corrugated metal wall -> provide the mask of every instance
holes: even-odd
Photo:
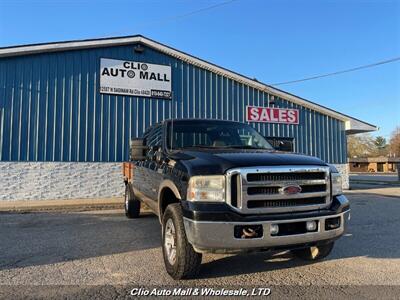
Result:
[[[158,52],[146,47],[144,53],[135,53],[132,46],[118,46],[114,47],[58,52],[0,59],[0,161],[103,161],[112,162],[128,160],[129,138],[140,136],[149,125],[172,116],[179,118],[213,118],[244,121],[246,105],[268,106],[270,96],[264,92]],[[296,108],[300,110],[300,125],[291,125],[256,123],[251,124],[263,135],[295,138],[295,151],[317,156],[330,163],[346,163],[346,139],[343,122],[276,97],[274,106]],[[172,65],[173,101],[166,100],[99,94],[99,67],[101,57]]]

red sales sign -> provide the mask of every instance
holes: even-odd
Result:
[[[275,108],[265,107],[247,106],[246,121],[251,122],[277,123],[290,124],[299,124],[299,110],[295,109],[291,109]]]

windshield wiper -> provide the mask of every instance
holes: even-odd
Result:
[[[254,149],[265,150],[269,150],[268,148],[256,147],[257,146],[243,145],[226,145],[228,146],[224,146],[222,147],[227,148],[244,149]]]
[[[271,149],[258,147],[254,146],[244,145],[230,145],[222,146],[204,145],[194,145],[192,146],[178,147],[174,149],[186,149],[197,148],[216,149],[227,149],[231,148],[238,149],[249,149],[268,150],[273,150]]]
[[[210,145],[211,146],[203,145],[192,145],[194,146],[190,146],[178,147],[178,149],[194,148],[210,148],[208,149],[216,148],[214,146]]]

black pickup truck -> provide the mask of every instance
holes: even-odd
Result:
[[[125,210],[127,218],[138,218],[142,201],[159,217],[162,228],[162,249],[167,272],[175,279],[194,277],[199,270],[203,252],[231,253],[272,250],[291,250],[296,256],[306,260],[324,259],[331,251],[335,240],[343,234],[350,210],[349,202],[342,193],[341,177],[335,168],[314,157],[277,151],[255,130],[247,124],[229,121],[188,119],[190,120],[166,120],[147,129],[142,139],[132,140],[131,156],[134,166],[132,179],[126,179]]]

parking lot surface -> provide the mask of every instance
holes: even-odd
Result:
[[[157,217],[148,215],[132,220],[126,218],[121,210],[106,211],[29,213],[25,214],[7,213],[0,213],[0,285],[113,285],[177,285],[164,270],[161,248],[161,230]],[[198,279],[183,281],[178,284],[191,285],[220,285],[233,286],[260,285],[264,286],[283,285],[321,286],[328,285],[400,285],[400,197],[387,197],[382,195],[357,193],[353,191],[348,196],[351,202],[351,221],[348,233],[337,242],[332,253],[326,260],[315,263],[307,263],[292,257],[290,253],[259,253],[247,255],[203,255],[203,265]]]
[[[349,177],[350,181],[355,181],[359,182],[366,181],[372,181],[390,183],[395,183],[399,181],[397,173],[350,173]]]

